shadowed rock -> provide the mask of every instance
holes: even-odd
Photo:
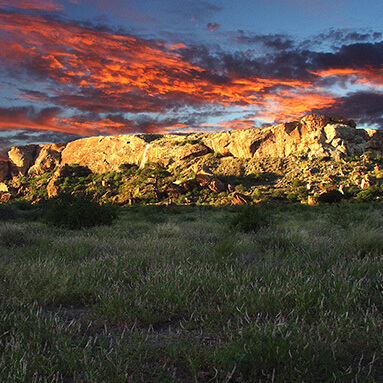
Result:
[[[10,176],[10,170],[9,161],[0,161],[0,182],[2,182]]]

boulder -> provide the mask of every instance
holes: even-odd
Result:
[[[36,158],[40,152],[41,146],[39,145],[30,144],[25,146],[17,147],[12,147],[8,154],[10,161],[10,171],[12,176],[22,176],[26,175],[29,169],[34,163]]]
[[[11,198],[11,194],[9,193],[0,193],[0,203],[5,203],[9,202]]]
[[[178,197],[185,192],[185,189],[181,186],[174,183],[170,183],[166,186],[165,191],[165,192],[168,196],[173,197]]]
[[[222,192],[226,190],[225,184],[216,177],[210,170],[207,166],[203,165],[201,168],[199,165],[196,176],[194,181],[201,187],[205,188],[209,188],[211,190],[216,193],[218,193]]]
[[[8,187],[5,183],[1,182],[0,185],[0,193],[3,192],[9,192],[9,188]]]
[[[38,155],[33,164],[29,169],[28,174],[32,176],[38,176],[44,174],[45,172],[54,170],[61,160],[61,153],[64,149],[67,144],[49,144],[41,146]]]
[[[231,197],[232,204],[235,205],[245,205],[250,203],[251,201],[250,197],[247,196],[241,193],[235,192],[234,192]]]
[[[47,185],[46,189],[47,189],[48,198],[50,198],[58,196],[59,192],[59,185],[62,183],[54,176],[53,176]]]

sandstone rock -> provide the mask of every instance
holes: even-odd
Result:
[[[329,156],[338,159],[345,156],[359,155],[364,152],[367,144],[371,140],[369,135],[363,130],[355,129],[355,123],[340,117],[332,118],[316,114],[305,116],[302,120],[261,129],[257,128],[201,135],[203,142],[214,151],[226,155],[243,158],[262,157],[285,157],[293,154],[302,156],[317,157]],[[382,150],[383,146],[379,141],[380,137],[379,133],[373,140],[376,147]]]
[[[235,205],[244,205],[249,203],[250,202],[250,198],[245,195],[241,193],[236,192],[231,196],[232,204]]]
[[[4,183],[1,182],[0,185],[0,192],[9,192],[9,190],[8,186]]]
[[[208,186],[210,190],[211,190],[216,193],[220,193],[226,190],[224,183],[217,178],[215,176],[211,181]]]
[[[31,144],[26,146],[16,147],[12,147],[8,154],[10,161],[10,170],[12,176],[26,175],[30,167],[34,164],[35,160],[39,153],[41,148],[40,145]]]
[[[204,167],[200,168],[198,173],[196,174],[195,181],[198,185],[204,188],[208,188],[213,191],[217,193],[223,192],[226,189],[224,183],[217,178],[206,166],[202,166]]]
[[[37,157],[35,160],[33,165],[28,169],[28,174],[32,176],[36,176],[41,175],[48,171],[54,170],[61,160],[61,152],[65,149],[66,144],[48,144],[41,146]]]
[[[166,186],[165,191],[165,193],[169,196],[173,197],[177,197],[179,196],[185,192],[185,189],[181,186],[174,183],[170,183]]]
[[[0,182],[2,182],[10,176],[10,170],[9,161],[0,161]]]
[[[59,192],[59,186],[61,182],[54,176],[53,176],[49,182],[47,186],[48,199],[49,198],[50,198],[58,196]]]
[[[377,184],[377,179],[374,177],[368,174],[366,174],[363,179],[362,179],[360,183],[360,187],[363,189],[367,189],[372,186]]]
[[[0,203],[5,203],[9,202],[9,201],[11,198],[11,194],[9,193],[0,193]]]
[[[65,148],[62,153],[62,164],[78,164],[89,167],[90,170],[95,173],[102,173],[117,170],[121,164],[134,164],[142,167],[146,164],[152,162],[160,163],[166,165],[171,161],[185,161],[209,153],[210,149],[198,142],[194,143],[188,143],[184,137],[173,135],[164,136],[160,135],[156,135],[153,140],[152,135],[143,135],[139,136],[131,135],[120,135],[122,136],[92,137],[71,142]],[[183,139],[187,143],[180,145],[179,142]]]

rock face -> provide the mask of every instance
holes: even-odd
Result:
[[[67,144],[56,144],[36,145],[33,144],[20,147],[13,147],[8,153],[10,161],[10,176],[23,176],[27,174],[34,176],[41,175],[46,172],[54,169],[61,161],[61,153]]]
[[[54,170],[57,165],[61,162],[61,152],[65,149],[66,144],[48,144],[46,145],[41,145],[36,158],[33,165],[28,169],[28,174],[32,176],[41,175],[47,171]]]
[[[305,117],[301,120],[268,127],[228,131],[217,133],[205,133],[186,135],[126,135],[102,137],[92,137],[78,140],[65,145],[30,145],[12,148],[9,154],[11,162],[11,175],[17,175],[36,174],[53,169],[56,165],[75,164],[88,167],[93,173],[102,173],[116,170],[123,164],[132,164],[142,167],[151,161],[167,165],[174,163],[178,165],[191,159],[214,152],[220,155],[246,159],[268,157],[286,157],[292,155],[304,156],[310,158],[329,157],[335,159],[360,155],[369,150],[374,155],[383,154],[383,131],[356,129],[356,124],[341,117],[330,117],[314,114]],[[222,185],[211,185],[215,189],[220,189]]]
[[[40,146],[32,144],[20,147],[12,147],[8,154],[10,161],[10,170],[12,176],[26,175],[29,169],[35,162],[35,160],[40,150]]]
[[[261,129],[260,128],[223,132],[206,136],[202,141],[214,151],[226,156],[230,155],[241,158],[268,157],[284,157],[294,154],[307,155],[311,157],[318,157],[327,156],[338,159],[344,156],[352,156],[364,154],[367,148],[382,151],[383,147],[383,133],[373,130],[371,134],[364,130],[355,128],[355,122],[346,120],[340,117],[328,117],[314,114],[306,116],[300,121],[286,123]]]
[[[62,164],[77,164],[88,167],[93,172],[98,173],[102,173],[116,170],[121,164],[134,164],[141,167],[150,162],[154,162],[167,164],[171,161],[177,161],[184,160],[209,153],[210,149],[204,145],[198,142],[188,142],[185,137],[174,135],[162,136],[164,135],[144,135],[140,136],[128,135],[120,135],[122,136],[92,137],[75,141],[68,144],[62,153]]]
[[[5,179],[9,177],[10,174],[9,161],[0,161],[0,182],[4,181]]]

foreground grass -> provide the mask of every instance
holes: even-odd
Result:
[[[311,208],[303,206],[267,207],[268,225],[257,225],[258,231],[245,233],[235,230],[228,224],[237,212],[234,208],[217,209],[198,207],[136,207],[124,210],[113,226],[76,231],[52,228],[38,222],[7,222],[0,225],[0,382],[311,382],[383,382],[382,338],[383,322],[383,207],[379,205],[347,204]]]

